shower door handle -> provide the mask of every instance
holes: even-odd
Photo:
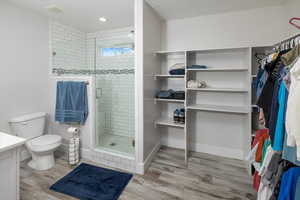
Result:
[[[96,88],[96,99],[97,99],[101,98],[102,94],[102,88]]]

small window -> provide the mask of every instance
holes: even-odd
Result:
[[[118,56],[132,54],[134,50],[133,49],[132,47],[113,47],[109,48],[101,48],[101,56],[107,57],[110,56]]]

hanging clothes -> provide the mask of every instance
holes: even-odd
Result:
[[[272,194],[272,190],[268,182],[269,181],[265,181],[265,175],[267,171],[269,164],[274,153],[275,153],[270,146],[269,146],[266,153],[266,156],[262,164],[261,169],[259,172],[259,176],[261,177],[260,182],[257,198],[257,200],[265,200],[270,198]]]
[[[266,82],[268,78],[268,74],[267,71],[263,70],[262,69],[262,73],[258,75],[257,79],[256,94],[257,102],[259,98]]]
[[[253,188],[258,192],[259,191],[260,183],[261,178],[258,172],[259,171],[255,171],[253,177]]]
[[[297,45],[291,50],[285,54],[281,56],[281,59],[285,66],[290,66],[300,55],[300,46],[299,44]]]
[[[257,144],[258,142],[258,147],[256,152],[255,161],[258,162],[262,162],[262,158],[263,148],[265,140],[267,140],[269,137],[269,130],[267,129],[261,129],[256,132],[256,135],[254,140]]]
[[[284,66],[280,56],[286,53],[288,51],[283,51],[285,52],[280,52],[276,59],[274,60],[270,63],[265,66],[265,68],[269,75],[267,80],[264,86],[257,103],[258,106],[263,109],[264,115],[266,122],[266,127],[269,128],[270,113],[271,111],[272,100],[274,89],[275,84],[277,79],[281,78],[281,71]]]
[[[268,148],[270,147],[271,143],[269,139],[268,139],[264,141],[262,153],[262,162],[264,162],[267,152]]]
[[[288,93],[284,82],[282,81],[280,85],[279,93],[278,98],[279,107],[277,117],[278,115],[276,126],[275,133],[273,138],[272,147],[275,151],[282,151],[283,149],[283,145],[285,133],[285,118],[287,99]]]
[[[278,115],[278,111],[279,107],[278,98],[279,90],[281,82],[282,81],[278,80],[275,83],[274,87],[274,91],[272,99],[271,110],[269,122],[269,133],[272,146],[273,145],[275,132],[276,126]]]
[[[281,160],[278,167],[274,180],[274,184],[275,186],[273,190],[273,193],[270,199],[271,200],[277,200],[279,195],[280,191],[282,176],[287,170],[293,167],[295,167],[295,165],[285,160]]]
[[[300,64],[300,60],[299,58],[293,67],[290,71],[291,75],[291,82],[290,89],[287,106],[286,117],[286,123],[287,141],[287,145],[290,146],[297,146],[297,159],[300,160],[300,122],[299,124],[298,120],[300,117]]]
[[[280,189],[278,200],[298,200],[296,199],[295,198],[295,194],[296,194],[298,178],[300,177],[300,167],[295,167],[288,170],[288,171],[284,173],[282,177],[282,181]]]
[[[284,144],[283,149],[283,153],[282,158],[296,165],[300,166],[300,160],[297,160],[297,147],[293,147],[287,146],[287,134],[285,134]]]

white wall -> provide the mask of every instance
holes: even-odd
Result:
[[[21,115],[34,112],[49,112],[50,99],[49,90],[49,51],[48,47],[49,37],[48,19],[36,14],[30,10],[23,9],[2,1],[0,1],[0,25],[1,29],[0,34],[0,92],[0,131],[11,132],[8,123],[10,118]]]
[[[159,63],[158,58],[154,56],[153,52],[158,51],[161,45],[161,33],[162,21],[156,12],[151,8],[147,2],[144,2],[143,25],[143,65],[144,75],[143,73],[144,81],[144,158],[145,160],[153,150],[160,142],[160,132],[154,126],[154,122],[159,115],[158,106],[154,104],[153,99],[153,95],[155,94],[157,86],[157,82],[153,78],[153,74],[158,73],[159,67]]]
[[[259,46],[270,45],[286,36],[286,27],[287,23],[285,19],[286,9],[283,5],[280,7],[270,7],[222,14],[175,20],[171,20],[166,22],[163,33],[164,37],[162,46],[162,50],[200,49],[229,48],[253,46]]]
[[[153,74],[155,74],[159,65],[157,58],[154,56],[153,52],[158,51],[161,45],[161,19],[153,9],[147,4],[145,0],[135,0],[135,28],[136,36],[135,40],[136,46],[136,78],[135,76],[136,84],[136,136],[138,143],[138,152],[137,154],[138,170],[141,174],[151,161],[152,156],[160,145],[160,133],[154,126],[154,122],[159,112],[157,107],[153,101],[153,94],[155,94],[156,84],[153,78]]]
[[[284,22],[287,27],[287,33],[286,38],[290,38],[289,37],[300,33],[300,30],[288,24],[290,18],[295,17],[300,17],[300,12],[299,14],[300,6],[300,1],[298,0],[290,0],[286,6],[285,7],[285,18]],[[300,22],[297,23],[300,25]]]

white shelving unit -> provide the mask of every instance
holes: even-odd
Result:
[[[188,164],[188,154],[189,150],[194,150],[195,140],[205,143],[203,148],[205,153],[213,153],[221,156],[225,156],[243,159],[250,149],[251,137],[251,84],[252,76],[251,74],[252,48],[238,48],[236,49],[187,50],[185,51],[160,51],[155,53],[160,63],[160,68],[154,77],[157,82],[157,90],[165,89],[181,90],[185,91],[185,100],[159,99],[155,99],[155,103],[164,102],[164,104],[158,104],[161,117],[153,123],[154,125],[161,130],[161,134],[168,134],[168,138],[174,135],[181,135],[182,144],[185,154],[185,163]],[[208,67],[203,69],[186,68],[185,75],[169,75],[168,70],[172,65],[177,63],[182,63],[186,66],[195,65],[204,65]],[[185,124],[178,124],[173,122],[172,118],[173,112],[177,108],[185,108]],[[204,81],[209,85],[205,88],[187,88],[187,82],[190,80],[199,80]],[[220,148],[225,151],[219,151]]]

